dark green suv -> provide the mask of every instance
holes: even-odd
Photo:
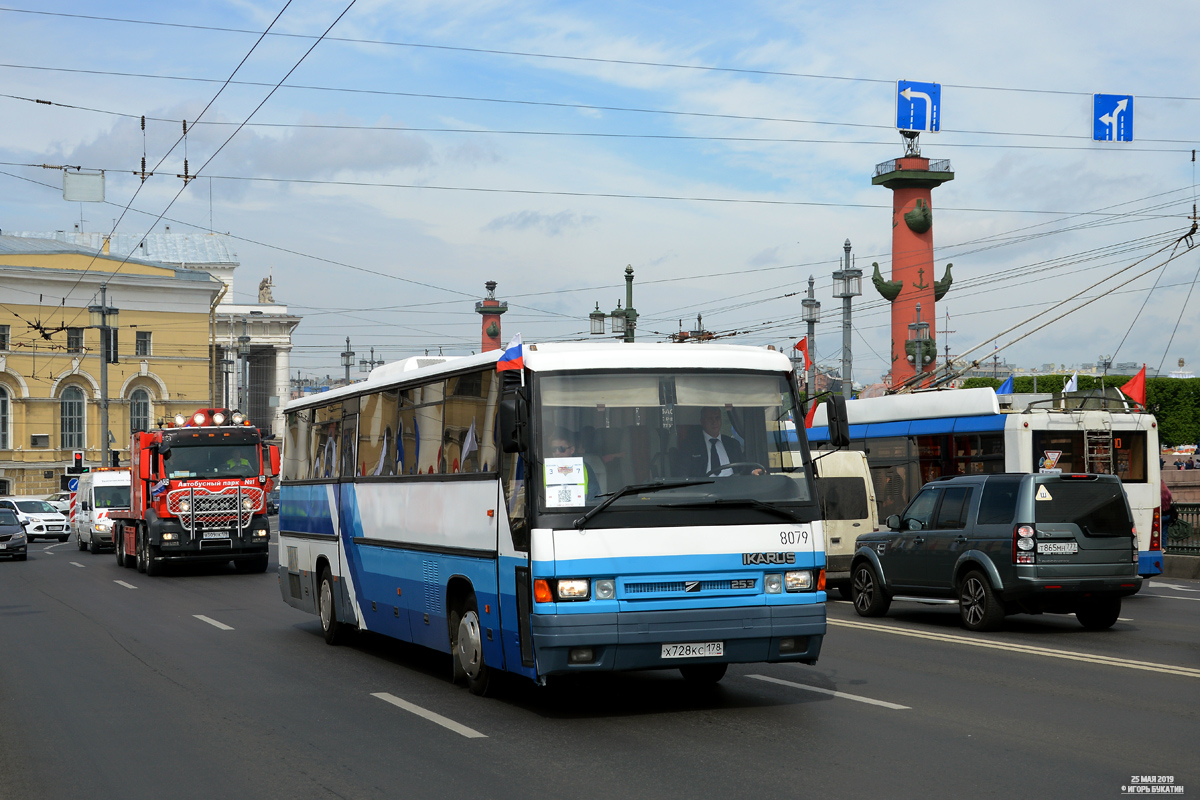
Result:
[[[1120,480],[1116,476],[1050,473],[959,476],[937,479],[925,485],[901,514],[888,517],[885,530],[859,535],[851,566],[852,594],[855,610],[862,616],[882,616],[894,599],[939,604],[958,604],[964,627],[978,631],[999,629],[1007,613],[1073,613],[1084,627],[1095,630],[1110,628],[1120,615],[1121,599],[1140,590],[1137,541],[1130,511]]]

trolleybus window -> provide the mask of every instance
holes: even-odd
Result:
[[[1142,483],[1146,482],[1146,431],[1119,430],[1094,432],[1070,431],[1033,431],[1033,470],[1038,471],[1053,471],[1086,473],[1115,474],[1127,483]]]

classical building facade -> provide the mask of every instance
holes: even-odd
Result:
[[[99,304],[103,284],[108,306],[115,309],[116,362],[108,365],[110,446],[127,465],[130,431],[151,427],[156,421],[209,405],[214,367],[210,344],[215,331],[214,307],[226,284],[204,271],[116,253],[110,243],[89,247],[66,240],[0,235],[0,494],[43,495],[59,489],[59,479],[75,451],[84,451],[87,465],[101,465],[100,407],[101,393],[100,329],[91,328],[88,307]]]
[[[240,409],[270,436],[282,430],[283,408],[290,396],[289,370],[292,335],[301,318],[289,313],[287,305],[274,301],[272,278],[265,278],[256,289],[241,286],[235,293],[235,272],[241,263],[229,235],[199,232],[177,233],[166,226],[165,232],[140,235],[119,233],[112,235],[80,231],[22,232],[15,236],[57,242],[94,253],[104,248],[106,239],[111,256],[130,257],[169,266],[178,270],[208,273],[225,285],[214,312],[212,382],[214,386],[213,405]],[[250,337],[248,344],[237,341],[243,334]]]

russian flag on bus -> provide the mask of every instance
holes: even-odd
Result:
[[[503,354],[498,361],[496,367],[497,372],[509,370],[523,370],[523,345],[520,333],[517,333],[513,338],[505,349]]]

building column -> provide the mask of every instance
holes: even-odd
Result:
[[[284,407],[287,403],[290,395],[290,355],[291,345],[275,346],[275,380],[274,395],[278,397],[278,406],[275,410],[274,420],[272,429],[277,437],[282,441],[284,428]]]

